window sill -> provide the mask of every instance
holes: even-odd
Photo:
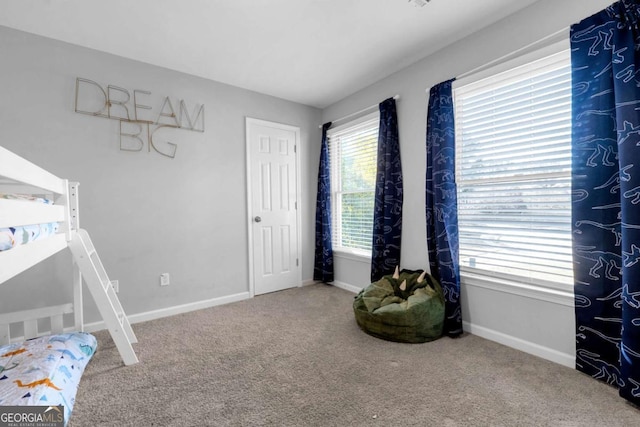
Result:
[[[461,284],[465,286],[470,286],[483,288],[499,292],[502,292],[561,305],[574,307],[574,294],[572,290],[564,290],[548,288],[549,287],[536,286],[515,281],[492,277],[466,271],[461,271]]]
[[[340,258],[363,263],[370,264],[371,262],[371,255],[363,251],[359,251],[340,248],[342,249],[334,249],[334,256]]]

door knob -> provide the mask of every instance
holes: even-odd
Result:
[[[258,223],[262,221],[261,217],[260,216],[256,216],[254,219],[255,222]]]

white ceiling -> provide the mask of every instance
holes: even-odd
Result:
[[[526,6],[538,0],[433,0],[424,7],[415,6],[407,0],[65,0],[0,0],[0,24],[9,27],[64,41],[317,107],[323,108]]]

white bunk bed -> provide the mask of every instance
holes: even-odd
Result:
[[[126,366],[139,362],[131,345],[137,341],[112,285],[87,232],[79,227],[78,204],[78,184],[59,178],[0,146],[0,196],[0,218],[0,230],[39,224],[57,223],[57,232],[44,238],[15,246],[8,250],[0,250],[0,295],[2,295],[2,283],[66,248],[71,250],[74,268],[72,281],[74,302],[54,307],[40,308],[13,313],[0,313],[0,406],[6,406],[7,397],[2,395],[3,372],[6,380],[9,370],[7,363],[19,364],[16,358],[6,359],[27,352],[38,354],[28,346],[38,346],[39,340],[47,343],[44,347],[65,351],[56,347],[61,342],[78,340],[84,358],[91,358],[93,351],[86,350],[91,347],[91,335],[83,333],[82,292],[82,282],[86,283]],[[42,197],[53,200],[53,205],[25,199],[23,195]],[[73,312],[74,326],[65,330],[64,315]],[[11,337],[11,332],[19,330],[24,336],[17,339]],[[38,325],[47,325],[47,333],[39,332]],[[27,399],[27,405],[38,404],[53,405],[51,401],[44,403],[35,403]],[[80,332],[76,335],[66,333],[69,329]],[[66,402],[65,410],[72,406],[72,402]],[[30,390],[29,396],[37,394],[35,390]],[[44,352],[42,358],[52,359]]]
[[[0,228],[57,222],[61,224],[58,234],[29,246],[23,245],[17,247],[12,250],[0,252],[0,284],[67,247],[67,242],[72,239],[72,232],[77,229],[77,184],[69,184],[67,180],[61,179],[18,156],[0,146],[0,192],[7,193],[51,195],[56,204],[33,203],[23,200],[0,199]]]

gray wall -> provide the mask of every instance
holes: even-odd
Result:
[[[528,8],[452,45],[397,73],[323,110],[323,121],[329,121],[376,103],[396,94],[401,95],[397,105],[404,183],[402,263],[405,268],[428,268],[424,203],[426,159],[425,145],[427,94],[425,90],[440,82],[455,77],[491,62],[566,28],[609,5],[611,0],[541,0]],[[571,364],[575,353],[575,344],[572,296],[568,293],[557,295],[526,291],[508,286],[467,282],[462,287],[463,318],[467,330],[562,363]],[[351,289],[360,288],[369,281],[369,263],[338,256],[336,260],[336,280],[340,286]]]
[[[249,291],[247,226],[245,143],[245,116],[301,127],[302,251],[303,280],[311,280],[313,265],[313,220],[315,212],[315,176],[317,172],[320,110],[154,66],[0,27],[0,145],[61,177],[80,182],[81,227],[88,229],[111,279],[119,279],[121,300],[127,314],[141,313],[244,293]],[[175,160],[145,150],[138,153],[119,151],[118,121],[74,113],[75,77],[87,78],[103,84],[150,91],[153,95],[185,100],[192,109],[195,104],[205,104],[205,133],[175,130],[163,134],[179,144]],[[61,253],[44,263],[3,284],[0,312],[66,302],[70,299],[70,255]],[[87,322],[99,320],[94,305],[90,300],[85,305]],[[171,286],[159,287],[159,275],[164,272],[171,273]]]

